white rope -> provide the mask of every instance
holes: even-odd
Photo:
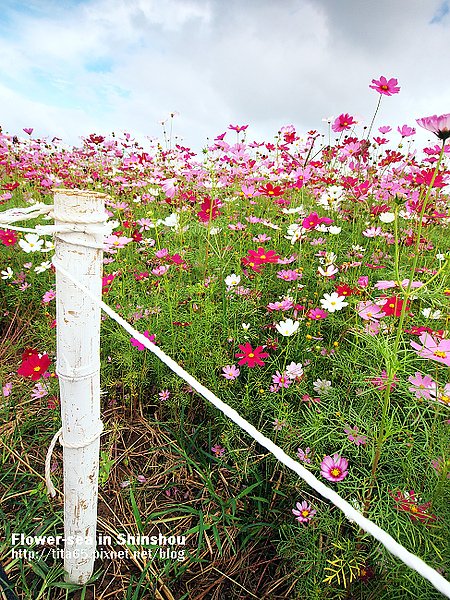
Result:
[[[100,216],[96,214],[91,215],[87,214],[81,218],[77,217],[77,224],[65,217],[54,213],[54,204],[49,205],[42,203],[38,203],[29,207],[21,208],[15,208],[0,212],[0,225],[7,225],[12,230],[43,235],[57,235],[62,234],[83,233],[102,236],[110,236],[115,226],[115,222],[107,223],[108,215],[106,212]],[[63,225],[37,225],[33,228],[25,228],[11,225],[13,222],[31,220],[45,214],[56,221],[63,223]],[[93,241],[71,240],[70,237],[60,237],[64,242],[75,245],[80,246],[99,249],[105,249],[102,243]]]
[[[51,460],[55,445],[58,440],[63,447],[74,449],[78,449],[86,447],[95,442],[101,435],[104,429],[103,423],[99,420],[97,430],[90,438],[82,439],[75,443],[70,443],[65,441],[62,436],[63,428],[60,428],[54,435],[47,451],[45,462],[45,480],[48,494],[52,497],[55,497],[56,491],[51,480]]]
[[[53,264],[61,273],[88,296],[98,305],[115,321],[123,327],[129,334],[140,342],[194,389],[245,431],[261,445],[270,451],[281,462],[296,473],[323,497],[329,500],[343,512],[349,520],[356,522],[360,527],[381,542],[387,550],[425,578],[438,590],[450,599],[450,583],[421,559],[410,552],[385,531],[365,517],[333,490],[321,482],[309,471],[289,456],[271,440],[265,436],[241,416],[188,373],[158,347],[150,342],[145,336],[136,330],[106,304],[100,300],[87,288],[74,278],[53,257]]]
[[[34,219],[42,215],[51,213],[53,210],[53,204],[49,205],[44,203],[39,202],[28,207],[13,208],[0,213],[0,224],[9,224],[17,221],[30,220]]]

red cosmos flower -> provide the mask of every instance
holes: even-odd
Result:
[[[325,217],[319,217],[317,213],[313,212],[308,215],[308,216],[304,218],[302,222],[302,226],[304,229],[311,230],[321,224],[330,225],[333,221],[332,219]]]
[[[0,230],[0,242],[6,246],[10,246],[15,244],[16,243],[18,238],[14,232],[15,231],[9,230]]]
[[[285,190],[280,186],[274,186],[270,183],[267,183],[265,186],[261,187],[258,191],[263,194],[268,195],[266,196],[277,197],[283,195],[283,194]]]
[[[10,183],[5,183],[2,187],[2,189],[9,191],[13,191],[15,189],[19,187],[20,183],[18,182],[14,182]]]
[[[263,346],[258,346],[254,350],[248,341],[245,345],[239,345],[239,348],[242,352],[234,354],[236,357],[241,359],[238,363],[239,365],[243,365],[247,363],[248,367],[251,368],[255,367],[256,365],[260,366],[264,366],[265,363],[260,359],[264,358],[268,358],[269,354],[263,351]]]
[[[217,199],[212,200],[208,197],[205,197],[201,205],[201,210],[197,214],[201,222],[210,222],[216,218],[221,214],[218,209],[220,205],[220,201]]]
[[[28,357],[23,360],[21,365],[17,371],[18,374],[26,377],[30,377],[33,381],[37,381],[47,370],[50,364],[50,359],[47,353],[40,355],[36,353]]]
[[[32,356],[37,355],[39,354],[37,350],[35,349],[30,348],[26,348],[24,352],[22,354],[22,361],[25,361]]]
[[[375,85],[369,85],[369,88],[373,89],[380,93],[380,94],[390,96],[394,94],[399,93],[400,89],[398,86],[398,80],[394,78],[387,80],[385,76],[381,76],[379,80],[373,79],[371,83]]]
[[[381,306],[381,310],[388,316],[394,316],[398,317],[401,314],[404,301],[399,298],[395,296],[391,296],[393,297],[388,298],[383,306]],[[409,300],[406,305],[406,310],[409,310]]]
[[[388,492],[397,504],[397,510],[407,512],[412,521],[418,521],[422,522],[433,521],[437,519],[436,515],[430,514],[427,512],[431,505],[431,501],[420,505],[418,503],[418,499],[416,499],[414,489],[409,492],[410,493],[398,491],[395,495],[391,492]]]
[[[271,263],[277,263],[280,257],[272,250],[266,250],[262,247],[258,247],[257,251],[253,250],[249,250],[248,254],[245,258],[252,262],[256,265]]]
[[[359,294],[359,290],[352,288],[346,284],[339,284],[341,285],[337,286],[336,291],[337,292],[339,296],[345,296],[347,297],[352,295],[353,294]]]
[[[352,125],[357,124],[353,117],[346,113],[347,114],[342,114],[336,118],[332,126],[332,130],[335,132],[341,132],[350,129]]]

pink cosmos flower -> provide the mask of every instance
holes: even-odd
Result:
[[[225,452],[225,448],[224,448],[218,444],[217,444],[212,447],[211,448],[211,452],[217,457],[222,457]]]
[[[416,132],[415,128],[412,128],[405,124],[401,128],[400,125],[397,129],[397,130],[403,138],[404,137],[408,137],[415,134]]]
[[[424,128],[429,131],[433,132],[439,139],[444,140],[450,137],[450,114],[445,114],[439,116],[435,115],[418,119],[416,120],[418,125]]]
[[[368,287],[369,281],[369,277],[367,276],[360,276],[358,279],[357,284],[360,288],[364,288]]]
[[[352,428],[348,425],[344,430],[344,431],[347,435],[349,441],[353,442],[356,446],[363,445],[367,443],[367,436],[363,435],[359,433],[359,429],[356,425]]]
[[[347,114],[342,114],[337,117],[334,122],[331,129],[335,132],[341,132],[350,129],[352,125],[357,124],[353,117],[346,113]]]
[[[2,388],[2,392],[4,397],[8,397],[11,393],[13,385],[11,382],[7,382]]]
[[[424,398],[430,400],[432,396],[436,396],[437,385],[432,378],[426,375],[424,377],[420,372],[416,372],[414,376],[409,376],[408,381],[413,385],[409,389],[409,391],[414,393],[416,398]]]
[[[365,301],[358,303],[357,308],[357,312],[360,317],[365,320],[377,320],[384,317],[385,315],[381,310],[378,305],[369,300],[370,301]]]
[[[291,385],[292,381],[289,377],[286,372],[281,373],[278,371],[276,371],[276,374],[272,375],[272,380],[275,385],[279,388],[283,388],[281,387],[287,388]]]
[[[42,300],[43,303],[48,303],[56,297],[56,293],[55,291],[51,289],[44,294]]]
[[[167,401],[170,397],[171,394],[170,393],[168,389],[164,389],[166,390],[161,390],[158,394],[159,397],[161,401]]]
[[[336,482],[342,481],[348,474],[348,461],[337,453],[332,456],[326,456],[323,460],[320,466],[321,468],[321,475],[329,481]]]
[[[222,368],[222,370],[223,371],[222,375],[225,379],[230,380],[234,380],[238,377],[240,373],[240,369],[238,368],[234,365],[228,365]]]
[[[243,126],[237,125],[232,125],[230,124],[228,128],[228,129],[233,130],[239,133],[239,132],[244,131],[248,128],[248,125],[241,125]]]
[[[411,345],[421,357],[431,359],[446,365],[450,367],[450,339],[444,339],[436,341],[429,333],[425,332],[420,335],[419,339],[422,345],[422,346],[412,340],[410,343]]]
[[[378,131],[384,135],[385,134],[386,134],[393,130],[392,129],[390,126],[383,126],[378,128]]]
[[[277,273],[277,277],[284,280],[285,281],[296,281],[296,280],[301,278],[302,276],[303,275],[294,270],[282,270],[278,272]]]
[[[112,235],[104,238],[104,250],[109,251],[123,248],[127,244],[133,241],[133,238],[129,238],[125,236],[120,236]]]
[[[309,311],[307,315],[309,319],[314,320],[320,320],[324,319],[328,317],[328,313],[325,311],[319,308],[314,308]]]
[[[139,351],[141,351],[145,350],[145,346],[140,342],[136,339],[132,337],[130,340],[131,344],[136,347]],[[154,344],[156,339],[155,335],[154,334],[150,334],[146,329],[143,333],[143,334],[150,342]]]
[[[369,379],[369,380],[377,389],[381,390],[385,390],[387,387],[389,377],[388,376],[386,370],[383,369],[380,376]],[[394,375],[394,377],[390,385],[391,390],[396,387],[396,382],[399,382],[398,378]]]
[[[304,450],[300,448],[297,449],[297,456],[299,460],[303,462],[308,464],[311,463],[311,459],[309,458],[311,451],[312,450],[308,447]]]
[[[369,88],[373,89],[383,95],[391,96],[391,95],[399,93],[400,89],[398,86],[398,81],[395,77],[388,80],[384,76],[380,76],[380,79],[378,80],[373,79],[372,82],[373,85],[369,85]]]
[[[301,502],[296,502],[296,509],[292,509],[292,513],[296,516],[296,520],[302,523],[307,524],[316,513],[317,511],[311,508],[311,506],[305,501]]]

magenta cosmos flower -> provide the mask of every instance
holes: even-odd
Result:
[[[316,513],[317,511],[311,508],[311,506],[305,501],[301,502],[296,502],[296,509],[292,509],[292,513],[296,516],[296,520],[302,523],[308,523],[311,519]]]
[[[412,347],[416,350],[421,357],[431,359],[446,365],[450,367],[450,339],[442,339],[438,343],[429,333],[425,332],[420,335],[419,339],[422,344],[422,346],[413,341],[410,342]]]
[[[387,80],[385,76],[381,76],[379,80],[372,79],[372,84],[374,85],[369,85],[369,88],[373,89],[380,93],[380,94],[390,96],[394,94],[399,93],[400,89],[398,86],[398,80],[394,78]]]
[[[332,457],[327,455],[323,460],[321,464],[321,475],[326,479],[333,482],[338,482],[343,480],[348,474],[348,463],[347,459],[343,458],[339,454],[335,453]]]
[[[435,115],[415,120],[419,125],[429,131],[433,132],[439,139],[444,140],[450,137],[450,114],[445,114],[439,116]]]

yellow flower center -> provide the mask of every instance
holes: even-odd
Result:
[[[339,477],[341,474],[341,470],[339,468],[335,467],[330,472],[333,477]]]
[[[301,514],[304,518],[308,517],[309,513],[309,510],[306,510],[306,509],[302,511]]]
[[[36,372],[39,372],[41,369],[41,367],[39,366],[35,366],[33,370]]]
[[[447,355],[446,352],[437,350],[434,352],[434,356],[438,357],[443,358],[445,359]]]
[[[253,358],[255,356],[254,353],[249,353],[248,356],[249,358]]]

